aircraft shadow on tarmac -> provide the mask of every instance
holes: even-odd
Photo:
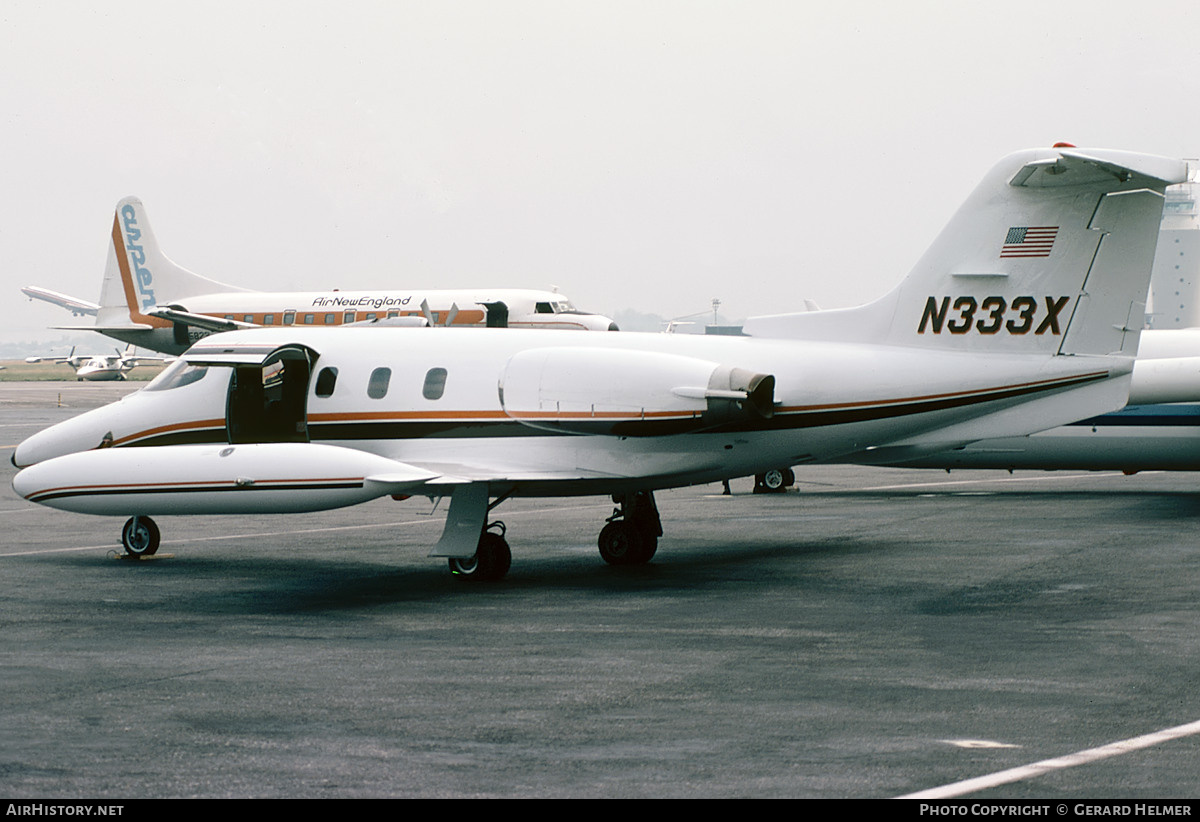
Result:
[[[125,610],[161,608],[163,595],[169,596],[171,612],[245,614],[353,611],[403,603],[473,603],[525,597],[539,592],[608,595],[726,590],[748,581],[756,584],[782,574],[794,581],[812,575],[803,566],[819,558],[889,550],[881,542],[825,538],[800,541],[786,536],[747,548],[709,537],[689,540],[681,536],[674,547],[665,543],[657,558],[645,566],[619,567],[605,565],[598,557],[567,553],[515,558],[512,572],[500,582],[483,582],[451,576],[442,560],[411,557],[399,548],[396,565],[381,564],[376,555],[361,561],[326,561],[302,548],[291,558],[242,556],[230,559],[227,553],[205,555],[205,549],[163,544],[164,558],[130,563],[91,553],[57,560],[83,570],[103,562],[104,577],[115,586],[134,581],[122,598]],[[146,595],[143,606],[137,603],[136,590],[144,584]]]

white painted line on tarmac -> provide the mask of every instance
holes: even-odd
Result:
[[[865,491],[875,491],[905,489],[909,488],[946,487],[966,485],[979,485],[1009,483],[1056,482],[1089,478],[1094,479],[1122,476],[1121,472],[1087,472],[1083,473],[1037,477],[1008,477],[988,479],[977,479],[950,481],[926,482],[852,488],[848,487],[842,490]],[[1161,471],[1147,471],[1138,473],[1147,475],[1161,473]]]
[[[940,799],[956,797],[986,789],[1025,780],[1051,772],[1087,764],[1196,734],[1200,734],[1200,721],[1198,721],[1060,757],[967,780],[898,797],[900,799]]]

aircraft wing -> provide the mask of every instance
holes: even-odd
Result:
[[[143,312],[147,315],[199,328],[216,333],[258,327],[256,324],[220,318],[189,312],[175,306],[155,306]]]
[[[443,486],[482,482],[495,483],[517,483],[545,481],[580,480],[604,480],[618,478],[622,475],[578,469],[568,471],[530,468],[518,468],[475,464],[428,462],[417,460],[408,460],[407,464],[439,475],[426,483],[430,486]]]
[[[21,287],[22,293],[31,298],[45,301],[67,309],[76,315],[96,315],[100,307],[98,304],[47,289],[35,286]]]

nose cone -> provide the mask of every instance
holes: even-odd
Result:
[[[107,405],[50,427],[26,439],[18,445],[12,457],[12,464],[20,469],[62,455],[104,447],[112,442],[114,424],[117,420],[115,410]]]

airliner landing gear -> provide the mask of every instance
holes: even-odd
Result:
[[[121,537],[124,548],[127,556],[137,557],[154,555],[158,549],[160,542],[160,530],[154,521],[148,517],[142,516],[134,516],[127,521],[123,527]]]
[[[504,536],[506,528],[503,522],[497,521],[489,524],[480,536],[475,555],[467,559],[450,557],[448,561],[450,572],[457,576],[489,581],[502,579],[511,567],[511,553]],[[491,529],[499,529],[497,533]]]
[[[651,492],[641,491],[630,494],[612,496],[618,506],[600,533],[598,543],[601,556],[605,562],[615,565],[639,565],[648,563],[657,551],[657,540],[662,534],[661,520]]]
[[[794,472],[789,468],[774,469],[755,476],[754,493],[783,493],[796,482]]]

